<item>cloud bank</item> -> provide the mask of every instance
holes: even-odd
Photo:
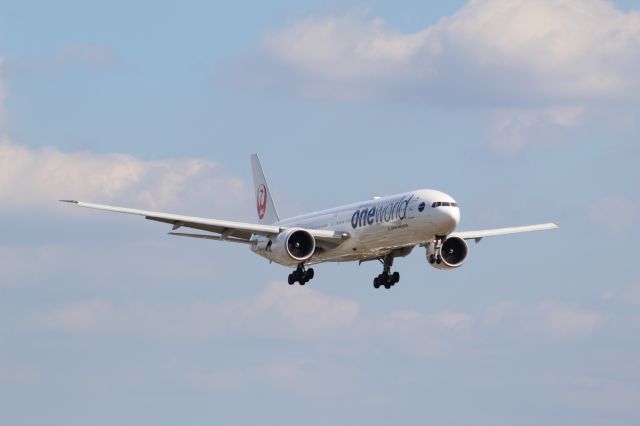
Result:
[[[66,153],[54,148],[33,149],[0,139],[0,211],[18,211],[35,207],[50,207],[55,205],[57,200],[69,198],[108,203],[125,203],[143,208],[156,209],[170,208],[184,210],[186,206],[192,211],[197,208],[203,213],[244,202],[248,195],[243,180],[229,175],[216,163],[208,160],[195,158],[187,159],[147,161],[121,154],[102,155],[85,152]]]
[[[438,354],[473,337],[478,330],[513,328],[518,332],[554,338],[577,338],[589,336],[602,321],[600,313],[550,299],[533,305],[524,305],[513,302],[503,302],[487,307],[484,313],[476,316],[471,313],[449,310],[422,312],[410,309],[399,309],[380,314],[364,313],[359,302],[325,294],[310,288],[273,283],[250,299],[222,301],[204,301],[188,304],[173,303],[170,307],[144,303],[115,303],[109,300],[95,299],[83,300],[60,307],[40,318],[39,324],[52,331],[67,333],[97,333],[116,330],[157,339],[201,341],[228,335],[240,335],[301,341],[366,341],[377,338],[393,343],[403,350],[424,355]]]
[[[51,330],[69,333],[93,333],[108,330],[119,330],[161,339],[204,340],[217,336],[234,335],[247,335],[298,340],[333,338],[342,334],[351,327],[359,312],[358,303],[324,295],[312,289],[288,286],[284,283],[275,283],[270,285],[252,299],[222,302],[201,302],[183,305],[174,304],[170,307],[142,304],[115,305],[109,300],[85,300],[62,307],[42,318],[41,323]]]
[[[485,311],[483,317],[483,323],[487,326],[495,327],[499,326],[514,327],[518,334],[523,331],[529,334],[536,334],[554,339],[573,338],[579,338],[589,336],[604,320],[599,312],[552,300],[546,300],[531,306],[524,305],[509,301],[504,301],[488,307]]]
[[[449,105],[529,106],[534,105],[574,105],[586,102],[638,102],[640,94],[640,13],[633,11],[624,13],[605,0],[472,0],[456,13],[418,32],[404,33],[388,26],[380,18],[370,19],[360,13],[351,13],[341,16],[302,19],[283,29],[270,32],[262,40],[261,51],[266,63],[273,65],[273,74],[263,77],[310,97],[352,100],[389,99],[417,100]]]
[[[77,199],[106,203],[122,203],[148,209],[190,209],[192,213],[200,212],[200,214],[219,212],[247,201],[249,195],[243,180],[230,174],[220,165],[207,159],[193,158],[158,160],[149,161],[122,154],[96,154],[89,152],[65,152],[53,147],[33,148],[13,142],[7,133],[5,104],[6,88],[4,81],[0,78],[0,212],[18,212],[34,208],[54,208],[58,199]],[[98,64],[109,60],[107,53],[73,45],[64,49],[65,55],[89,61],[93,60]],[[4,59],[0,57],[0,77]]]

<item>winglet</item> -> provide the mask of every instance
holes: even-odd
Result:
[[[69,203],[78,204],[79,204],[79,201],[75,200],[59,200],[59,202]]]

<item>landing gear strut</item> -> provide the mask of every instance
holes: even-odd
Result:
[[[445,238],[446,237],[441,237],[437,236],[434,240],[433,242],[434,246],[434,252],[437,254],[431,254],[428,259],[429,263],[432,264],[436,263],[441,265],[442,261],[442,256],[440,255],[443,242]]]
[[[296,270],[289,274],[288,279],[288,284],[292,285],[297,281],[300,285],[304,285],[314,277],[314,272],[313,268],[308,268],[310,269],[305,270],[303,262],[298,265]]]
[[[375,278],[374,277],[373,283],[375,289],[379,288],[382,284],[386,289],[390,289],[394,285],[399,282],[400,274],[397,272],[390,273],[390,269],[393,263],[393,256],[388,254],[382,258],[378,259],[383,265],[383,272]]]

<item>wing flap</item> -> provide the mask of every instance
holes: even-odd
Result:
[[[226,241],[246,244],[250,244],[250,240],[246,239],[231,237],[226,238],[222,236],[211,235],[203,234],[183,233],[175,232],[170,232],[169,235],[179,236],[186,237],[204,239],[220,241]]]

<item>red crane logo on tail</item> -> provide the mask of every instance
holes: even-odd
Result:
[[[266,212],[267,202],[267,191],[265,185],[261,184],[258,188],[257,193],[257,211],[259,219],[263,219]]]

